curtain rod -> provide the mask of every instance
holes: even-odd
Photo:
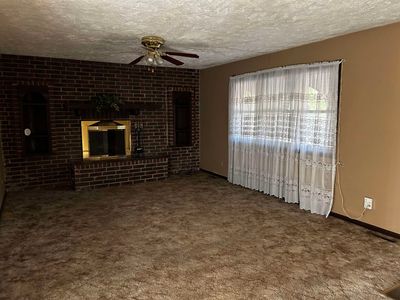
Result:
[[[326,61],[320,61],[309,63],[302,63],[289,65],[285,65],[257,71],[244,73],[240,74],[235,74],[229,77],[232,78],[237,78],[243,76],[249,75],[253,75],[263,73],[271,72],[276,70],[285,68],[286,69],[291,69],[298,68],[306,66],[310,66],[320,64],[332,64],[336,63],[340,64],[346,61],[343,59],[334,59],[336,60]]]

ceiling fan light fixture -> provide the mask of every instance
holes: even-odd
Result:
[[[157,53],[155,56],[155,61],[157,65],[162,65],[164,62],[160,55],[160,54]]]
[[[154,65],[155,61],[154,54],[149,52],[149,54],[148,52],[145,58],[146,63],[149,65]]]
[[[160,48],[164,45],[165,41],[163,38],[156,36],[144,36],[141,41],[142,44],[147,51],[145,54],[140,56],[131,62],[130,65],[134,65],[138,63],[143,59],[146,64],[151,67],[156,67],[162,65],[166,61],[176,66],[180,66],[184,64],[183,62],[171,56],[180,56],[192,58],[200,58],[197,54],[190,53],[174,52],[166,51],[168,52],[161,51]]]

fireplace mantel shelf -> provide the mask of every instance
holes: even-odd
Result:
[[[109,116],[121,116],[138,115],[141,111],[145,110],[150,111],[162,109],[162,105],[158,103],[146,103],[142,102],[132,103],[126,103],[122,104],[120,110],[118,111],[101,112],[97,112],[93,105],[90,101],[71,101],[67,105],[66,109],[74,111],[77,116],[91,116],[95,117],[100,116],[98,117]]]

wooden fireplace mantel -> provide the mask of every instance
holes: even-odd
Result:
[[[74,112],[76,116],[85,117],[108,118],[123,117],[127,117],[130,115],[138,115],[142,111],[152,111],[161,109],[162,105],[158,103],[146,103],[142,102],[130,103],[123,103],[119,111],[115,111],[99,112],[95,109],[90,101],[69,101],[69,103],[65,105],[65,108]]]

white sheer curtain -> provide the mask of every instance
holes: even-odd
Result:
[[[278,197],[290,203],[299,203],[300,208],[319,214],[328,215],[332,207],[335,172],[335,161],[339,74],[340,61],[273,69],[234,77],[230,81],[229,134],[229,158],[228,181]]]

